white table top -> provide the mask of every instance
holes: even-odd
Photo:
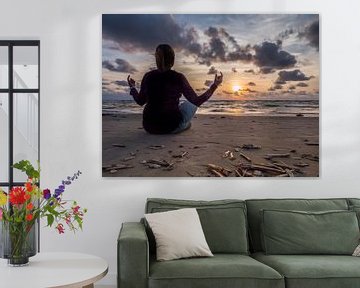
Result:
[[[0,288],[37,288],[60,287],[73,288],[82,287],[93,283],[101,279],[107,274],[108,268],[107,262],[103,259],[95,256],[77,253],[60,252],[56,253],[39,253],[35,256],[30,258],[29,265],[22,267],[8,267],[6,259],[0,259]]]

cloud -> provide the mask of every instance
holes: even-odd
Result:
[[[292,85],[287,88],[290,90],[295,90],[296,88],[296,86]]]
[[[113,83],[119,86],[128,87],[129,85],[127,81],[123,80],[116,80],[118,81],[114,81]]]
[[[213,83],[213,81],[211,80],[206,80],[204,83],[205,86],[210,87]]]
[[[201,45],[197,41],[197,32],[192,28],[185,29],[175,22],[174,18],[168,14],[143,14],[139,15],[127,14],[123,14],[119,15],[114,14],[103,15],[102,21],[103,33],[103,38],[117,43],[117,44],[121,50],[129,52],[140,51],[155,51],[156,47],[161,43],[168,43],[176,49],[184,49],[191,53],[199,53],[201,49]]]
[[[256,74],[254,73],[256,72],[252,69],[248,69],[243,71],[245,72],[244,73]]]
[[[299,38],[305,38],[308,42],[310,46],[315,47],[319,52],[319,20],[316,20],[309,25],[304,28],[306,29],[302,32],[299,32],[298,35]]]
[[[215,74],[219,71],[213,66],[211,66],[207,74],[210,75]]]
[[[295,86],[302,87],[306,87],[310,86],[306,83],[302,82],[299,83]]]
[[[307,76],[302,72],[298,69],[290,71],[280,71],[278,74],[279,76],[277,80],[276,81],[277,84],[283,83],[289,81],[307,81],[315,77],[313,76]]]
[[[244,88],[246,89],[242,89],[242,92],[254,93],[258,91],[254,90],[253,90],[249,88]]]
[[[250,53],[251,49],[251,45],[247,45],[242,47],[238,44],[234,37],[229,34],[224,28],[218,28],[210,26],[203,32],[210,38],[209,42],[204,44],[201,51],[199,54],[200,61],[198,63],[210,65],[214,61],[226,62],[227,61],[236,61],[251,62],[253,55]]]
[[[225,94],[231,95],[235,93],[230,91],[225,90],[221,91]]]
[[[126,60],[117,58],[114,62],[106,61],[108,60],[102,62],[102,67],[110,71],[115,72],[124,73],[128,73],[133,74],[131,73],[137,72],[137,69],[128,62]]]
[[[255,53],[254,58],[254,64],[260,68],[260,72],[263,74],[273,73],[277,69],[281,69],[294,67],[297,62],[295,56],[281,49],[281,40],[276,43],[266,41],[261,44],[254,46]]]
[[[268,91],[272,91],[279,90],[283,88],[283,86],[279,84],[276,84],[274,85],[268,89]]]
[[[230,70],[234,73],[237,73],[237,69],[234,67]]]
[[[256,86],[256,83],[252,82],[248,82],[248,84],[246,85],[251,86]]]

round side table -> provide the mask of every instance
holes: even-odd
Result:
[[[104,277],[108,271],[108,265],[106,261],[99,257],[91,255],[77,253],[59,252],[56,253],[39,253],[35,256],[30,258],[29,266],[17,267],[9,267],[5,259],[0,259],[0,287],[13,288],[82,288],[94,288],[94,283]]]

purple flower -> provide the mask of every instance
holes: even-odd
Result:
[[[43,196],[46,200],[50,198],[51,197],[51,193],[49,189],[44,189],[43,192]]]

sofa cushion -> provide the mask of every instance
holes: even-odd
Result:
[[[159,213],[155,213],[145,214],[145,217],[155,237],[157,246],[156,255],[158,261],[172,260],[181,258],[213,256],[206,241],[197,211],[195,208],[185,208],[172,211],[168,211]]]
[[[256,252],[258,251],[262,251],[261,238],[261,228],[260,230],[261,216],[260,211],[266,209],[290,210],[309,211],[317,211],[340,210],[348,210],[347,199],[256,199],[254,200],[246,200],[246,204],[247,208],[250,240],[252,251]]]
[[[359,229],[360,227],[360,205],[358,206],[351,205],[349,208],[350,211],[354,211],[356,214],[358,219]]]
[[[266,254],[307,254],[352,255],[359,242],[359,236],[360,236],[357,217],[355,212],[346,210],[340,211],[310,212],[276,210],[262,210],[262,232],[264,248]]]
[[[262,253],[256,253],[251,256],[257,260],[273,268],[285,277],[286,288],[316,288],[320,287],[333,288],[355,288],[360,287],[360,258],[351,256],[329,255],[266,255]]]
[[[237,287],[278,288],[285,288],[284,279],[278,272],[246,255],[224,254],[216,254],[212,257],[206,259],[202,258],[184,259],[172,261],[158,262],[154,260],[150,261],[149,284],[149,288],[213,288],[233,288]]]
[[[248,254],[247,217],[245,202],[240,200],[227,200],[205,201],[179,200],[163,199],[148,199],[146,207],[146,213],[150,213],[163,212],[176,209],[185,208],[197,208],[199,216],[205,237],[210,249],[214,253],[231,253]],[[149,239],[153,238],[149,230]]]

